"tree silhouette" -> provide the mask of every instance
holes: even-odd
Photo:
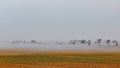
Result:
[[[38,43],[34,40],[31,40],[31,43]]]
[[[106,40],[106,42],[109,46],[111,41],[111,40]]]
[[[118,45],[118,41],[114,40],[111,42],[114,43],[117,47]]]
[[[24,40],[23,43],[27,43],[28,42]]]
[[[88,44],[90,47],[91,44],[91,40],[88,40]]]
[[[81,44],[85,44],[86,42],[86,40],[81,40]]]
[[[98,46],[99,44],[100,46],[100,44],[102,40],[103,39],[97,39]]]
[[[75,44],[75,40],[71,40],[69,43],[71,44]]]

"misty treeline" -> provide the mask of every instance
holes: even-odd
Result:
[[[76,45],[74,44],[82,44],[80,45],[84,44],[88,45],[91,46],[89,45],[94,45],[94,44],[99,46],[104,45],[109,45],[107,46],[112,45],[118,46],[120,42],[116,40],[112,40],[108,39],[107,40],[97,39],[96,41],[88,40],[72,40],[68,43]]]
[[[71,40],[67,42],[63,41],[57,41],[53,43],[58,44],[67,44],[65,43],[74,45],[78,44],[83,45],[90,45],[88,46],[95,45],[99,45],[97,46],[105,45],[109,45],[107,46],[111,45],[118,46],[120,43],[120,42],[116,40],[112,40],[108,39],[106,40],[100,39],[98,39],[94,41],[92,40]],[[17,41],[13,41],[11,42],[5,41],[5,43],[19,44],[23,43],[26,44],[43,44],[47,42],[40,42],[39,40],[39,42],[35,40],[25,41],[26,40],[21,41],[23,40],[15,40]]]
[[[12,42],[6,41],[5,42],[5,43],[9,43],[16,44],[23,44],[21,43],[26,44],[30,44],[28,43],[33,44],[42,44],[42,42],[39,42],[35,40],[25,41],[27,40],[17,40],[13,41],[10,41]]]

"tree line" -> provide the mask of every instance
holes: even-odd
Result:
[[[36,44],[41,44],[43,42],[39,42],[35,40],[25,41],[27,40],[16,40],[14,41],[10,41],[12,42],[5,41],[5,43],[6,43],[19,44],[24,43],[25,44],[29,43]]]
[[[119,45],[119,41],[115,40],[108,40],[110,39],[106,40],[98,39],[97,40],[93,42],[93,43],[98,45],[99,46],[103,44],[101,43],[104,43],[108,45],[109,47],[109,45],[113,45],[118,46]],[[82,44],[86,44],[90,46],[91,45],[92,45],[92,41],[90,40],[72,40],[68,43],[71,44],[78,44],[76,43]]]
[[[81,45],[85,44],[91,46],[89,45],[94,45],[95,44],[99,46],[101,45],[105,45],[102,43],[104,43],[109,46],[109,45],[113,45],[118,46],[119,45],[119,41],[115,40],[109,40],[111,39],[106,40],[98,39],[96,41],[88,40],[71,40],[66,43],[70,44],[74,44],[73,45],[77,44],[81,44]],[[28,44],[26,43],[37,44],[44,44],[46,42],[39,42],[35,40],[25,41],[26,40],[21,41],[23,40],[15,40],[17,41],[8,42],[14,44],[19,44],[23,43]],[[56,41],[56,44],[64,44],[64,41],[60,42],[62,41]],[[7,42],[6,41],[6,43],[7,43]]]

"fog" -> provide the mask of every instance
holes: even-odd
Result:
[[[14,41],[15,40],[31,40],[44,41],[51,40],[49,41],[58,40],[70,40],[89,39],[94,40],[99,38],[106,39],[120,40],[120,31],[119,33],[120,27],[120,1],[118,0],[0,0],[0,41],[10,40]],[[51,44],[6,44],[1,43],[0,46],[0,48],[19,48],[43,50],[117,50],[119,49],[119,45],[118,47],[112,46],[97,46],[77,45],[73,45],[63,44],[61,45]]]
[[[9,44],[3,43],[0,44],[0,46],[1,44],[0,49],[14,49],[12,50],[17,49],[21,49],[22,51],[22,49],[26,50],[35,51],[91,51],[106,52],[120,52],[120,46],[110,45],[111,46],[105,45],[100,45],[102,46],[94,45],[90,45],[92,46],[86,45],[82,45],[78,44],[72,45],[74,44],[59,44],[51,43],[37,44],[13,44],[7,43]]]

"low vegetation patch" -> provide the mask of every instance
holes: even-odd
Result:
[[[17,65],[19,64],[24,65],[33,65],[37,66],[35,65],[42,66],[64,66],[64,65],[69,67],[70,66],[69,64],[73,65],[75,68],[75,66],[79,66],[79,64],[83,64],[81,65],[88,64],[92,64],[94,67],[94,63],[97,67],[97,65],[105,65],[105,64],[109,66],[109,65],[113,64],[117,66],[119,66],[120,64],[120,54],[118,53],[98,53],[100,52],[92,53],[49,53],[45,52],[47,53],[38,53],[34,54],[20,55],[1,55],[0,58],[0,62],[1,66],[2,64],[6,64],[10,65],[8,64]]]

